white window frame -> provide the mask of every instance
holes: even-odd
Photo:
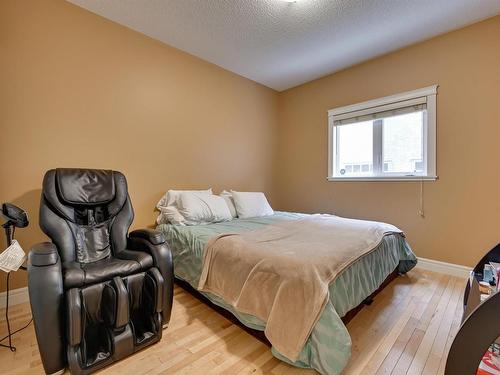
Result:
[[[436,98],[438,85],[433,85],[427,87],[380,98],[364,102],[332,109],[328,111],[328,170],[327,181],[394,181],[437,180],[436,161]],[[426,107],[427,118],[424,118],[423,141],[423,161],[427,160],[425,174],[418,174],[385,173],[385,176],[342,176],[334,175],[335,169],[335,159],[337,145],[336,132],[334,122],[339,119],[345,118],[362,114],[367,114],[380,112],[380,107],[395,109],[407,107],[410,100],[416,100],[426,102]]]

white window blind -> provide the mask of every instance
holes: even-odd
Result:
[[[353,112],[349,112],[335,117],[334,124],[336,126],[365,121],[383,118],[393,117],[426,109],[427,105],[426,104],[425,98],[416,98],[418,99],[381,106]]]

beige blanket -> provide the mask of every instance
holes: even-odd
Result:
[[[314,215],[309,218],[295,221],[283,221],[258,230],[235,234],[223,234],[210,240],[205,249],[203,268],[198,290],[212,293],[220,297],[238,311],[256,316],[266,323],[265,334],[273,346],[283,355],[295,362],[329,298],[329,284],[347,267],[361,257],[374,250],[386,234],[402,232],[392,225],[382,223],[349,219],[328,215]]]

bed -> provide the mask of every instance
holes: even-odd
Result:
[[[302,368],[313,368],[322,374],[339,374],[344,369],[351,355],[351,339],[342,318],[357,310],[362,303],[376,291],[396,272],[403,274],[412,269],[417,264],[417,259],[402,234],[395,233],[384,236],[381,242],[370,252],[355,261],[342,271],[328,287],[329,293],[328,300],[299,354],[293,362],[273,347],[273,355],[283,361]],[[258,230],[264,227],[287,221],[296,221],[305,219],[311,216],[306,214],[283,212],[276,212],[269,216],[245,219],[234,219],[230,221],[203,225],[185,226],[181,225],[163,224],[158,225],[157,229],[163,232],[173,253],[175,274],[176,278],[182,283],[190,285],[192,290],[197,290],[203,268],[204,250],[211,239],[225,233],[241,233]],[[230,312],[245,326],[252,330],[263,331],[266,327],[265,322],[255,316],[238,312],[222,298],[207,292],[198,292],[214,304]]]

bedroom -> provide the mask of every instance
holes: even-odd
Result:
[[[119,171],[125,176],[134,216],[130,229],[157,229],[158,203],[169,190],[208,190],[218,196],[222,191],[263,192],[273,212],[331,215],[392,224],[404,232],[405,241],[419,260],[416,267],[382,285],[388,274],[381,275],[361,294],[362,287],[352,280],[345,285],[358,300],[344,306],[348,311],[360,307],[346,324],[336,320],[344,338],[344,350],[318,345],[343,359],[325,359],[329,364],[304,364],[317,370],[292,367],[261,337],[262,323],[247,333],[223,308],[218,310],[177,279],[169,326],[157,332],[162,340],[103,369],[102,373],[315,373],[444,373],[448,351],[462,320],[462,301],[468,273],[498,241],[498,161],[496,125],[500,119],[500,5],[498,1],[325,1],[316,0],[211,1],[116,1],[8,0],[0,2],[0,115],[1,133],[0,203],[9,202],[28,212],[29,225],[14,232],[26,255],[38,243],[55,239],[40,228],[42,182],[47,171],[57,168],[90,168]],[[437,132],[418,139],[427,145],[425,168],[417,165],[418,157],[412,157],[415,176],[398,175],[392,182],[381,177],[387,167],[375,157],[337,167],[332,132],[357,125],[345,113],[390,105],[406,100],[421,100],[396,109],[414,108],[427,116],[420,126]],[[35,329],[51,326],[43,317],[11,336],[16,352],[0,347],[0,373],[45,373]],[[28,296],[28,271],[9,272],[9,314],[12,333],[30,321],[36,301]],[[186,231],[218,228],[227,234],[243,217],[217,223],[168,227]],[[0,272],[0,339],[8,334],[5,316],[7,274]],[[66,328],[61,328],[60,369],[68,368]],[[55,319],[60,325],[68,319],[66,305]],[[68,173],[68,196],[77,182]],[[183,270],[174,250],[174,273]],[[254,198],[269,212],[260,194]],[[91,352],[100,352],[94,336]],[[345,174],[359,173],[349,181]],[[58,185],[57,199],[65,188]],[[198,243],[198,254],[207,243]],[[68,303],[68,295],[56,301]],[[259,230],[254,222],[249,231]],[[377,296],[369,295],[382,286]],[[384,107],[379,113],[395,110]]]

